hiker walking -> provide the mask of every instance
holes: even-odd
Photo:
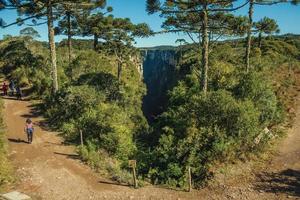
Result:
[[[25,132],[27,133],[28,143],[31,144],[33,139],[33,135],[34,129],[33,124],[31,120],[31,119],[28,118],[26,121],[25,128]]]
[[[12,97],[14,95],[14,91],[15,85],[13,80],[11,80],[9,84],[10,94]]]
[[[16,96],[18,100],[21,100],[22,98],[22,94],[21,89],[19,85],[17,85],[15,89],[16,89]]]
[[[6,85],[5,81],[2,86],[3,95],[6,96],[7,96],[8,86],[9,85]]]

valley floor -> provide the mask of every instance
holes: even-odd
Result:
[[[289,132],[288,136],[278,148],[278,153],[269,163],[267,168],[255,176],[255,181],[231,184],[222,187],[201,189],[200,191],[194,191],[190,193],[148,186],[138,189],[134,189],[128,186],[120,185],[109,180],[104,179],[94,172],[80,161],[73,146],[64,145],[62,139],[55,133],[48,130],[43,118],[37,114],[30,101],[18,101],[7,98],[5,102],[4,118],[7,126],[7,137],[9,141],[9,156],[15,168],[17,179],[17,183],[8,190],[16,190],[31,196],[34,199],[58,200],[115,199],[143,199],[147,200],[170,199],[252,199],[300,199],[300,106],[298,106],[296,111],[297,115],[294,126]],[[34,140],[31,145],[26,143],[26,136],[23,130],[24,129],[25,121],[28,117],[32,118],[35,124],[35,131]]]

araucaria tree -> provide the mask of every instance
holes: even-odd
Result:
[[[59,0],[18,0],[20,1],[8,0],[6,1],[2,0],[0,3],[0,9],[17,9],[19,14],[25,16],[24,18],[19,18],[14,22],[10,24],[6,25],[2,19],[1,22],[1,26],[5,28],[6,27],[17,24],[21,25],[28,20],[32,20],[33,25],[39,25],[47,23],[48,29],[48,37],[50,54],[50,58],[52,69],[53,91],[57,92],[59,87],[58,83],[57,68],[55,44],[54,35],[54,21],[58,19],[65,14],[66,9],[62,9],[72,5],[74,5],[74,1],[69,0],[65,1]],[[96,6],[103,4],[104,0],[76,0],[75,4],[76,3],[85,3],[89,5],[92,4]]]
[[[281,32],[280,31],[278,25],[274,19],[271,19],[267,17],[265,17],[259,21],[255,23],[254,22],[254,26],[256,30],[258,33],[258,47],[261,48],[262,42],[262,35],[264,34],[268,34],[268,35]]]
[[[122,67],[123,63],[131,57],[129,56],[136,54],[135,49],[132,44],[134,41],[134,37],[146,37],[151,36],[152,32],[147,24],[143,23],[138,24],[134,24],[127,18],[115,18],[111,15],[105,17],[103,13],[98,13],[93,15],[92,15],[85,19],[81,19],[86,23],[81,23],[81,28],[84,36],[94,36],[94,50],[96,51],[100,50],[115,56],[117,60],[118,65],[117,72],[118,80],[121,81]],[[99,41],[101,41],[101,45],[99,45]]]
[[[21,30],[20,31],[20,35],[23,36],[33,38],[37,38],[41,37],[38,32],[38,30],[37,32],[34,28],[30,27],[26,27],[28,28],[25,28]]]
[[[124,62],[137,53],[135,48],[131,45],[134,41],[134,37],[149,37],[152,33],[148,25],[143,23],[139,24],[134,24],[127,18],[124,19],[120,18],[115,18],[110,21],[112,22],[110,31],[109,29],[102,35],[108,50],[115,55],[118,65],[117,76],[120,83],[121,80],[122,70]]]
[[[246,46],[246,52],[245,59],[246,71],[248,72],[250,69],[250,60],[251,46],[252,29],[254,24],[253,24],[254,6],[257,5],[272,5],[280,3],[290,3],[294,5],[298,4],[300,1],[300,0],[249,0],[248,19],[247,33]]]
[[[201,65],[200,69],[201,73],[200,84],[203,92],[207,93],[208,81],[209,53],[209,35],[220,32],[220,30],[227,32],[232,22],[239,22],[234,20],[228,20],[228,16],[222,14],[232,11],[236,10],[246,5],[249,2],[245,2],[245,3],[237,7],[233,7],[234,0],[216,1],[218,0],[192,0],[188,1],[182,0],[166,0],[162,2],[158,0],[147,0],[147,11],[150,15],[156,12],[160,12],[162,17],[166,19],[163,26],[167,29],[167,32],[182,32],[187,33],[190,37],[192,33],[193,34],[197,34],[199,41],[195,41],[193,42],[198,43],[202,54],[201,59]],[[212,17],[216,15],[220,15],[220,18]],[[218,22],[216,28],[212,25]]]
[[[0,5],[1,5],[2,9],[17,9],[19,14],[25,16],[24,18],[20,18],[16,19],[16,21],[12,23],[7,25],[2,23],[2,27],[6,27],[17,24],[21,25],[28,20],[32,20],[33,25],[39,25],[47,23],[48,27],[48,35],[50,55],[51,64],[52,68],[53,90],[55,93],[58,89],[57,67],[56,60],[55,42],[54,37],[54,30],[53,23],[56,18],[59,17],[58,5],[67,1],[55,0],[22,0],[16,1],[10,0],[8,1],[1,1]]]
[[[93,47],[95,51],[97,50],[99,41],[107,31],[110,31],[113,17],[111,15],[107,17],[103,14],[105,13],[98,12],[98,13],[90,15],[85,15],[79,18],[79,23],[80,29],[82,36],[91,36],[94,38]]]
[[[62,16],[61,20],[59,22],[58,27],[55,28],[56,32],[56,34],[62,34],[67,35],[68,39],[67,40],[68,50],[69,64],[71,63],[72,59],[72,36],[80,34],[79,26],[79,22],[83,15],[84,16],[88,16],[93,11],[97,11],[106,7],[106,0],[101,0],[97,1],[93,0],[75,0],[77,1],[67,2],[61,4],[60,9]],[[109,7],[108,6],[107,11],[107,12],[111,12],[113,8]]]

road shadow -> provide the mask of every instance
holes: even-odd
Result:
[[[300,197],[300,171],[291,169],[287,169],[280,172],[274,173],[276,172],[266,172],[262,173],[257,176],[259,180],[257,186],[256,184],[255,189],[262,191],[260,190],[270,193],[278,193],[285,194],[291,196]]]
[[[80,160],[80,156],[76,154],[69,154],[57,152],[54,152],[55,155],[65,156],[66,157],[70,159],[79,160]]]
[[[49,145],[63,146],[64,144],[63,143],[59,143],[49,142],[44,142]]]
[[[2,94],[2,98],[7,100],[18,101],[29,101],[31,100],[27,98],[17,99],[17,97],[13,96],[3,96]]]
[[[45,119],[43,119],[43,112],[41,108],[41,104],[34,104],[26,106],[29,108],[30,112],[26,114],[20,115],[25,119],[29,118],[33,119],[40,118],[44,120],[38,120],[34,122],[34,125],[38,126],[44,131],[50,132],[53,131],[50,127],[48,121]]]
[[[17,139],[12,138],[8,138],[8,141],[12,143],[24,143],[28,144],[28,142],[19,138]]]
[[[50,132],[54,131],[50,126],[48,121],[45,119],[37,122],[36,121],[36,125],[37,125],[44,131]]]
[[[131,185],[123,183],[116,182],[102,181],[98,181],[98,183],[112,185],[120,186],[127,187],[131,187]]]
[[[40,104],[32,104],[34,105],[30,105],[26,106],[29,108],[29,113],[21,115],[21,117],[26,118],[35,118],[42,117],[42,112],[40,108]]]

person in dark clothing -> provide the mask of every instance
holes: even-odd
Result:
[[[17,85],[16,90],[16,96],[18,100],[21,100],[22,98],[22,93],[21,89],[19,85]]]
[[[14,91],[15,85],[13,80],[11,80],[9,84],[10,91],[10,95],[13,96],[14,95]]]

